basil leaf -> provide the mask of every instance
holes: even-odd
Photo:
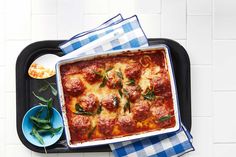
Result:
[[[127,101],[124,106],[124,112],[128,111],[127,110],[128,108],[129,114],[131,112],[130,105],[130,101]]]
[[[133,79],[129,79],[126,83],[126,85],[134,86],[135,84],[135,80]]]
[[[166,121],[170,119],[175,115],[165,115],[167,116],[162,116],[161,119],[160,117],[158,121],[161,122],[162,122]]]
[[[40,136],[40,135],[35,128],[34,126],[32,129],[31,135],[33,135],[40,143],[41,144],[43,145],[44,143],[42,136]]]
[[[37,91],[40,93],[46,91],[48,89],[49,85],[48,84],[43,86]]]
[[[123,95],[122,90],[120,89],[118,91],[121,98]]]
[[[150,90],[149,88],[147,89],[145,94],[142,94],[144,98],[145,99],[150,100],[154,100],[155,99],[155,95],[153,90]]]
[[[84,111],[83,112],[77,111],[78,112],[74,112],[74,114],[81,115],[89,115],[89,116],[94,114],[92,112],[88,112]]]
[[[84,110],[78,103],[76,104],[75,105],[75,110],[79,112],[84,112]]]
[[[40,117],[44,109],[44,107],[40,107],[42,108],[37,112],[35,117],[38,118]]]
[[[60,127],[56,128],[52,128],[47,130],[48,129],[40,129],[36,130],[38,131],[38,133],[42,134],[46,133],[50,133],[51,134],[51,138],[52,137],[62,129],[64,127]]]
[[[103,74],[94,70],[93,69],[93,73],[94,73],[99,76],[102,77],[103,77]]]
[[[53,113],[52,106],[53,102],[54,101],[50,98],[47,104],[47,110],[48,108],[47,113],[47,115],[45,119],[50,120]]]
[[[33,116],[32,117],[31,115],[30,120],[37,122],[35,123],[48,124],[50,123],[50,120],[38,118]]]
[[[121,71],[121,69],[118,69],[120,70],[116,72],[117,76],[121,79],[123,80],[124,79],[123,75]]]
[[[102,83],[100,84],[99,88],[101,88],[105,86],[107,82],[107,78],[106,77],[107,76],[103,77]]]
[[[46,99],[42,97],[37,95],[33,92],[31,93],[38,99],[43,102],[48,103],[49,100]]]
[[[113,99],[113,106],[117,108],[118,108],[119,104],[119,100],[118,97],[115,96]]]
[[[102,112],[102,106],[100,104],[99,106],[96,113],[99,114]]]
[[[45,81],[48,85],[50,87],[51,91],[54,96],[57,96],[57,91],[52,85],[52,83],[50,83],[47,81]]]
[[[105,71],[106,73],[112,70],[114,68],[112,67],[111,67],[106,70]]]
[[[92,128],[92,129],[88,134],[88,135],[89,140],[96,129],[96,126]]]

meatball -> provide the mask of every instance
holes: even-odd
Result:
[[[118,123],[122,131],[123,130],[125,132],[130,132],[134,131],[134,130],[136,126],[135,120],[133,119],[132,115],[127,115],[123,116],[120,116],[118,120]]]
[[[70,125],[74,131],[79,132],[79,134],[83,135],[83,134],[87,133],[87,132],[91,127],[91,122],[89,117],[87,116],[80,115],[76,115],[72,117],[70,121],[71,125]]]
[[[140,64],[136,63],[135,63],[128,65],[125,70],[125,74],[127,78],[132,79],[136,79],[140,78],[141,74],[141,68]]]
[[[125,93],[124,91],[126,97],[128,97],[128,98],[131,102],[135,102],[138,98],[140,98],[142,90],[140,86],[128,86],[124,89]]]
[[[101,79],[103,77],[100,75],[102,71],[99,65],[92,65],[87,67],[82,70],[84,77],[86,80],[87,81],[90,83],[94,83]]]
[[[159,119],[164,116],[167,116],[169,113],[165,106],[159,106],[157,107],[155,106],[150,109],[153,116],[157,119]]]
[[[97,124],[99,132],[107,136],[111,136],[113,129],[115,125],[116,119],[114,118],[104,117],[100,117],[98,120],[98,124]]]
[[[80,103],[81,106],[85,111],[92,112],[96,110],[99,104],[98,98],[93,94],[89,94],[88,96],[81,98]]]
[[[107,72],[107,80],[106,84],[109,88],[114,89],[121,88],[122,86],[122,81],[121,80],[117,75],[115,71],[111,71]]]
[[[134,119],[138,121],[142,121],[148,118],[150,110],[149,103],[146,101],[141,101],[139,102],[134,104],[133,108],[132,106],[132,111]]]
[[[158,107],[152,107],[151,110],[153,116],[155,117],[154,122],[156,123],[161,127],[165,127],[170,125],[172,120],[173,119],[168,119],[164,121],[160,121],[161,118],[166,116],[170,116],[170,112],[167,110],[165,106],[160,106]]]
[[[118,97],[114,95],[108,95],[107,97],[103,98],[101,103],[103,107],[104,107],[108,110],[111,111],[116,111],[119,106],[120,101],[119,97]]]
[[[151,79],[151,86],[154,90],[155,95],[159,95],[168,96],[166,97],[171,96],[171,88],[169,79],[167,74],[163,73],[161,75],[160,73],[158,77],[153,77],[155,78]]]
[[[65,76],[63,80],[64,90],[71,95],[75,96],[79,95],[83,93],[85,89],[85,87],[82,81],[77,77],[73,75],[67,75],[69,76]]]

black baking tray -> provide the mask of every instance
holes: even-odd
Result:
[[[40,88],[44,82],[41,80],[33,79],[29,77],[27,72],[30,65],[36,58],[42,55],[50,53],[59,55],[60,57],[62,54],[57,46],[61,43],[65,41],[61,40],[58,40],[56,41],[42,41],[31,44],[24,49],[20,54],[17,59],[16,66],[16,108],[17,128],[17,132],[20,139],[24,145],[32,151],[44,153],[45,151],[44,149],[35,146],[31,144],[26,140],[24,136],[21,128],[22,122],[23,117],[27,111],[37,103],[35,99],[32,94],[32,92]],[[166,44],[170,49],[173,64],[177,87],[179,103],[182,122],[190,132],[191,128],[191,99],[190,66],[190,62],[189,57],[186,51],[180,44],[175,41],[168,39],[157,38],[153,39],[149,39],[149,45]],[[48,153],[85,152],[107,152],[111,151],[109,145],[95,146],[86,148],[72,149],[67,146],[65,138],[65,134],[63,134],[59,141],[55,144],[51,146],[46,148]],[[60,112],[60,106],[58,100],[55,100],[54,107]],[[46,80],[50,82],[56,82],[55,76]],[[45,93],[44,92],[45,96],[49,93]]]

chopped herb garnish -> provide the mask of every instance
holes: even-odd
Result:
[[[113,99],[113,106],[117,108],[118,108],[119,104],[119,100],[118,97],[115,96]]]
[[[135,84],[135,80],[133,79],[129,79],[126,83],[126,85],[134,86]]]
[[[99,114],[102,112],[102,106],[100,104],[99,106],[96,113]]]
[[[128,109],[129,113],[131,112],[130,107],[130,101],[129,100],[125,103],[124,107],[124,111],[125,113]]]
[[[75,105],[76,112],[74,112],[74,114],[83,115],[93,115],[93,113],[92,112],[88,112],[84,111],[84,110],[78,103],[76,104]]]
[[[78,103],[76,104],[75,105],[75,110],[79,112],[83,112],[84,110]]]
[[[103,74],[94,70],[93,69],[93,73],[99,76],[99,77],[103,77]]]
[[[143,94],[144,99],[150,100],[154,100],[155,98],[154,90],[150,90],[148,87],[145,94]]]
[[[161,122],[162,122],[166,121],[170,119],[175,115],[165,115],[167,116],[162,116],[161,119],[160,117],[158,121]]]
[[[106,73],[112,70],[114,68],[112,67],[111,67],[106,70],[105,71]]]
[[[78,112],[74,112],[74,114],[81,115],[90,115],[88,116],[95,114],[91,112],[87,112],[85,111],[81,112],[77,111]]]
[[[121,69],[118,69],[120,70],[116,72],[117,76],[121,79],[123,80],[124,79],[123,75],[121,71]]]
[[[125,96],[129,98],[129,95],[127,90],[125,89],[123,89],[123,92]]]
[[[104,76],[102,82],[99,87],[101,88],[105,86],[107,82],[107,77]]]
[[[118,91],[121,98],[123,95],[122,90],[120,89]]]
[[[89,140],[96,129],[96,126],[92,128],[92,129],[88,134],[88,135]]]

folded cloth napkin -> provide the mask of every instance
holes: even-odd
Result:
[[[116,38],[112,38],[100,44],[100,46],[79,54],[76,56],[83,56],[96,53],[97,54],[105,53],[103,51],[115,50],[127,48],[142,47],[148,46],[148,41],[139,23],[137,16],[133,16],[117,23],[116,22],[112,23],[107,27],[102,26],[101,29],[93,29],[92,31],[88,31],[82,35],[80,34],[69,40],[59,46],[64,53],[69,53],[82,47],[96,40],[98,41],[112,33],[117,34]],[[137,156],[146,157],[144,156],[157,157],[166,157],[179,156],[194,150],[192,143],[192,137],[186,129],[182,123],[180,129],[176,132],[154,136],[146,138],[129,141],[110,144],[112,151],[116,157],[121,157],[126,156],[130,157]]]
[[[109,50],[123,49],[128,48],[134,47],[147,46],[147,39],[143,31],[140,26],[137,16],[133,16],[131,17],[126,19],[122,21],[107,27],[102,28],[95,31],[92,31],[81,36],[76,37],[69,40],[60,45],[59,46],[65,55],[66,54],[78,49],[102,37],[111,33],[117,32],[119,37],[114,40],[113,39],[110,43],[111,47]],[[97,49],[100,51],[104,51],[105,50],[101,47]]]
[[[122,142],[113,144],[109,144],[115,157],[122,157],[124,156],[131,157],[173,157],[180,156],[186,153],[194,150],[194,148],[191,141],[192,141],[192,137],[183,125],[182,126],[177,132],[175,132],[161,135],[149,137],[144,139],[140,139],[126,142]]]

